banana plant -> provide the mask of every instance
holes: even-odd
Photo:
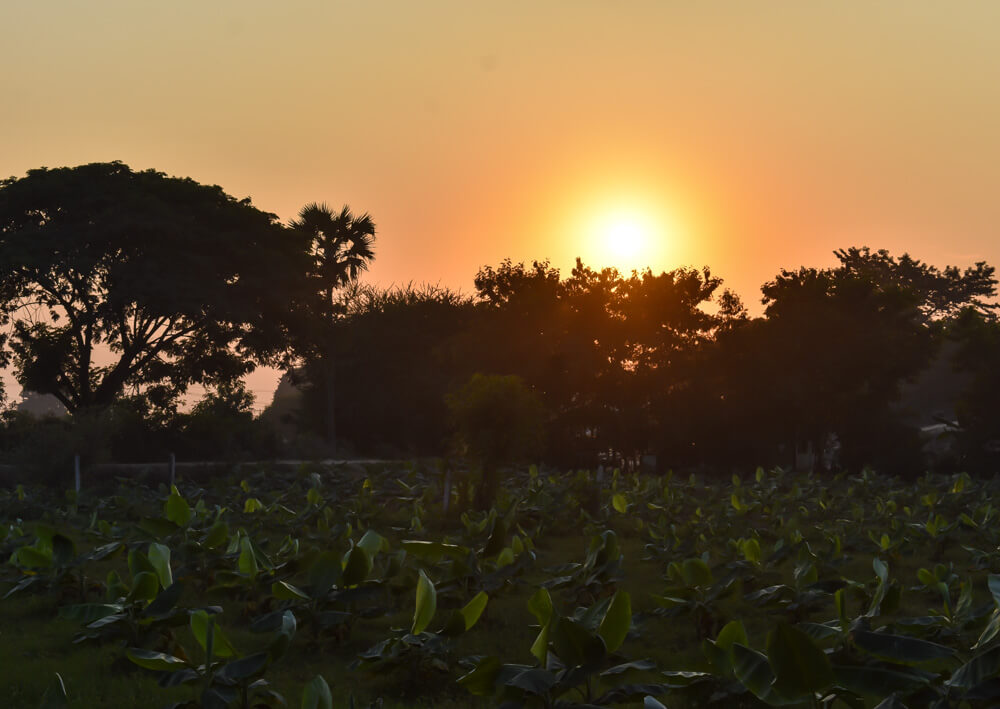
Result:
[[[394,629],[391,636],[383,640],[359,655],[355,667],[383,670],[406,665],[415,676],[424,675],[431,670],[446,672],[450,669],[447,661],[450,648],[448,638],[465,633],[476,624],[486,607],[489,599],[488,595],[481,591],[460,609],[453,610],[439,630],[432,632],[427,630],[437,613],[437,595],[435,586],[428,576],[420,570],[415,591],[414,614],[409,629]]]
[[[130,645],[140,644],[152,636],[157,636],[164,630],[184,624],[187,617],[186,612],[176,608],[184,589],[184,583],[174,580],[170,562],[170,548],[154,543],[149,545],[147,554],[133,549],[128,556],[128,563],[131,574],[131,585],[124,582],[116,571],[109,572],[107,580],[107,599],[105,603],[88,603],[65,606],[59,609],[59,617],[83,624],[84,628],[76,636],[74,641],[123,639]]]
[[[58,590],[62,597],[74,597],[80,601],[84,601],[89,590],[101,588],[98,584],[90,584],[84,572],[86,564],[110,558],[125,547],[120,540],[104,545],[82,554],[78,553],[75,542],[64,534],[57,532],[49,525],[39,524],[35,527],[35,539],[33,543],[15,548],[8,562],[17,569],[20,577],[3,597],[7,598],[30,588],[34,590]]]
[[[493,698],[503,707],[590,707],[622,702],[643,701],[645,697],[662,693],[668,688],[662,684],[629,682],[636,677],[648,677],[657,670],[655,664],[648,661],[625,661],[617,653],[632,628],[631,602],[628,594],[622,590],[588,608],[579,608],[571,617],[557,614],[548,590],[540,587],[527,605],[541,627],[531,649],[535,665],[505,664],[496,656],[468,658],[472,669],[457,681],[473,695]]]
[[[378,555],[389,550],[389,541],[370,528],[343,556],[330,550],[319,553],[309,565],[306,585],[296,585],[284,580],[276,580],[271,586],[271,592],[279,609],[257,619],[254,623],[255,628],[267,628],[276,623],[285,611],[293,610],[311,632],[311,642],[316,646],[327,631],[336,630],[339,638],[348,635],[356,616],[357,602],[366,597],[375,597],[382,591],[386,580],[398,574],[402,565],[402,555],[384,555],[387,559],[381,580],[370,580]]]
[[[703,558],[694,557],[681,562],[671,562],[668,567],[667,576],[669,584],[664,594],[652,596],[652,600],[659,606],[653,613],[669,617],[688,615],[692,618],[699,638],[706,638],[714,635],[723,624],[722,602],[737,590],[739,574],[728,574],[717,582],[711,569]]]
[[[623,555],[620,549],[616,533],[612,530],[606,530],[599,534],[591,536],[586,556],[582,563],[571,563],[547,569],[554,577],[543,582],[542,586],[548,589],[566,589],[571,592],[576,600],[587,599],[593,600],[610,595],[624,575],[622,569]]]
[[[191,659],[196,654],[179,647],[176,655],[133,647],[127,648],[126,655],[133,664],[156,673],[161,686],[193,685],[196,689],[196,698],[184,703],[174,705],[175,709],[218,709],[285,706],[284,698],[270,688],[269,682],[262,676],[270,666],[284,655],[296,631],[295,616],[288,610],[282,615],[281,624],[264,650],[246,656],[239,653],[216,622],[216,616],[200,609],[190,615],[190,630],[200,649],[201,660]]]
[[[494,509],[480,521],[473,521],[467,513],[462,516],[467,529],[473,530],[469,536],[485,536],[482,546],[418,540],[405,540],[400,544],[410,557],[431,565],[440,578],[439,593],[459,599],[466,598],[471,594],[482,591],[495,596],[513,587],[518,577],[534,564],[536,557],[531,539],[527,535],[510,533],[512,522],[509,517],[500,517]]]

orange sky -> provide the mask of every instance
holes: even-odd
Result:
[[[920,0],[595,2],[275,2],[91,0],[87,2],[14,0],[0,5],[0,175],[21,175],[30,168],[117,159],[214,184],[286,219],[313,199],[372,213],[378,226],[378,257],[369,277],[382,284],[428,281],[469,290],[477,267],[503,259],[549,258],[567,271],[577,254],[597,266],[609,256],[590,245],[594,223],[624,205],[671,229],[649,254],[655,269],[707,264],[753,306],[761,283],[783,267],[830,264],[832,249],[857,244],[906,251],[935,264],[1000,263],[1000,201],[994,193],[1000,181],[1000,2]],[[274,374],[256,375],[251,387],[265,398]]]

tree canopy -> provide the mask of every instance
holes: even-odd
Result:
[[[297,233],[282,226],[277,218],[227,194],[219,187],[167,176],[154,170],[134,171],[120,161],[68,168],[31,170],[25,177],[0,181],[0,325],[6,326],[0,348],[0,365],[13,363],[17,379],[27,389],[55,395],[71,412],[85,407],[108,405],[127,391],[144,393],[152,403],[167,405],[193,383],[221,383],[235,380],[259,363],[275,361],[287,348],[290,315],[309,299],[305,276],[311,271],[308,247]]]

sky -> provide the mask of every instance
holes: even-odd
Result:
[[[857,244],[905,252],[936,265],[999,264],[1000,184],[1000,4],[991,0],[788,0],[526,1],[265,1],[3,0],[0,14],[0,177],[23,175],[28,169],[113,160],[214,184],[288,221],[307,202],[323,201],[373,215],[377,228],[377,257],[366,279],[382,285],[430,282],[470,292],[475,271],[483,265],[546,258],[567,273],[578,255],[589,265],[665,269],[708,266],[758,312],[761,285],[783,268],[832,265],[832,250]],[[274,387],[275,372],[260,372],[249,383],[264,405]]]

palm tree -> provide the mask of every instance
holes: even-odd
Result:
[[[326,324],[320,356],[323,363],[327,405],[327,437],[332,456],[336,454],[335,375],[334,327],[343,309],[341,301],[337,296],[339,289],[354,283],[374,258],[375,224],[368,213],[356,217],[345,204],[339,212],[334,212],[326,204],[310,203],[301,209],[298,218],[289,223],[291,227],[311,240],[310,252],[314,258],[313,274],[318,279],[323,298],[323,318]]]

